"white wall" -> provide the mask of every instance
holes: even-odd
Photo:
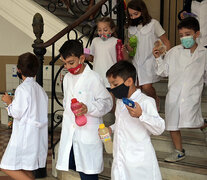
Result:
[[[33,52],[33,49],[31,45],[32,45],[33,41],[36,38],[33,39],[26,34],[15,26],[9,22],[1,16],[0,17],[0,43],[0,55],[3,56],[17,56],[25,52],[30,51],[28,52]]]
[[[31,47],[34,39],[36,39],[34,33],[33,35],[33,30],[32,25],[33,17],[36,13],[40,13],[42,15],[44,23],[44,32],[42,38],[45,42],[51,38],[67,26],[67,24],[45,9],[33,1],[31,0],[0,0],[0,43],[0,55],[15,55],[17,56],[23,52],[28,51],[33,51]],[[55,43],[56,51],[56,55],[58,52],[58,50],[67,38],[66,36],[65,36]],[[47,56],[51,56],[51,47],[47,49]],[[86,39],[83,39],[84,43],[86,42]],[[71,34],[72,36],[75,34]]]

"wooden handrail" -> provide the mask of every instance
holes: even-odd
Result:
[[[74,28],[84,21],[85,20],[87,19],[94,13],[107,1],[109,0],[101,0],[89,10],[77,19],[71,24],[66,27],[46,42],[41,44],[35,45],[34,43],[33,47],[42,48],[46,48],[52,45],[53,44],[69,32]]]

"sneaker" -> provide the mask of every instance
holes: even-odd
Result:
[[[165,161],[170,162],[176,162],[184,159],[185,157],[185,150],[184,149],[181,151],[180,151],[176,149],[175,148],[174,152],[172,152],[169,156],[164,159]]]

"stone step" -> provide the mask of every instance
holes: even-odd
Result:
[[[58,180],[80,180],[80,177],[78,172],[70,171],[66,172],[68,171],[58,171],[58,177],[57,175]],[[111,174],[107,175],[100,174],[99,176],[99,180],[110,180],[111,178],[110,179],[110,175]]]
[[[206,180],[207,174],[207,159],[205,154],[203,157],[199,157],[188,155],[187,155],[185,159],[179,162],[173,163],[169,163],[164,161],[164,159],[168,154],[168,152],[161,151],[157,150],[156,153],[160,168],[163,179],[164,180],[202,180]],[[112,161],[113,161],[112,155],[108,154],[104,151],[104,171],[99,175],[99,179],[102,180],[110,180],[111,172]],[[69,180],[67,179],[74,180],[80,180],[79,174],[77,172],[71,171],[70,172],[58,171],[57,175],[58,179],[63,180]],[[57,151],[57,148],[54,150]],[[54,165],[53,168],[55,167]]]
[[[164,161],[164,159],[168,154],[169,153],[157,151],[156,153],[159,164],[163,179],[164,180],[203,180],[207,178],[207,158],[200,158],[192,156],[188,156],[183,160],[179,162],[175,163],[169,163]],[[110,179],[111,168],[112,162],[112,155],[110,155],[106,153],[104,153],[104,170],[101,174],[101,176],[103,176],[109,179]]]
[[[183,131],[187,131],[192,133],[196,132],[197,133],[203,134],[201,130],[199,128],[197,129],[193,129],[187,128],[189,129],[186,128],[181,130]],[[165,113],[161,112],[159,112],[160,117],[162,117],[165,121]],[[203,112],[202,114],[204,119],[207,119],[207,113]]]
[[[187,156],[191,156],[198,157],[203,158],[201,157],[206,157],[207,153],[207,146],[205,141],[204,136],[200,130],[194,130],[196,132],[193,132],[193,130],[189,130],[190,131],[184,130],[186,131],[181,130],[182,138],[182,142],[184,150],[185,148],[186,154]],[[164,152],[169,153],[173,151],[174,149],[174,148],[169,132],[165,131],[162,135],[158,136],[153,136],[151,137],[152,141],[152,143],[156,151]]]
[[[162,96],[166,96],[168,89],[168,78],[164,78],[162,79],[158,82],[154,83],[153,86],[155,88],[157,93]],[[207,96],[207,88],[205,85],[202,93],[202,96]]]
[[[207,159],[205,155],[204,157],[206,158],[201,158],[190,156],[188,156],[183,160],[179,162],[173,163],[169,163],[164,161],[164,158],[169,154],[165,152],[160,152],[158,151],[156,152],[159,163],[160,168],[163,180],[168,180],[206,180],[207,178]]]
[[[205,116],[206,118],[207,114],[207,96],[202,96],[201,101],[201,107],[203,116]],[[161,94],[163,93],[157,92],[157,94],[160,99],[160,108],[159,112],[165,112],[165,95]]]

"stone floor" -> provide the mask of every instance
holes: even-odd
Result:
[[[5,126],[0,125],[0,161],[1,159],[3,154],[7,146],[7,144],[9,140],[11,133],[11,129],[9,129]],[[47,171],[48,177],[39,179],[36,180],[56,180],[56,178],[52,177],[51,173],[52,171],[52,153],[50,149],[49,149],[48,153],[47,164]],[[0,180],[13,180],[7,176],[1,171],[0,172]],[[49,148],[50,146],[50,140],[49,142]]]

